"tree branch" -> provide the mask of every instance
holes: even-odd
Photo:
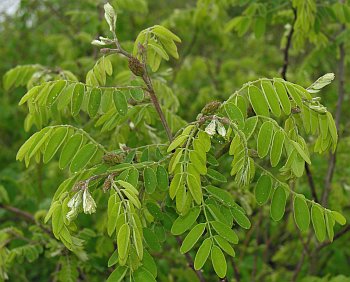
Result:
[[[167,122],[164,114],[162,110],[155,92],[150,75],[148,74],[147,67],[146,63],[142,63],[136,58],[122,48],[117,38],[114,33],[114,41],[117,48],[113,49],[105,48],[101,49],[101,52],[107,53],[113,52],[121,54],[129,59],[129,69],[131,64],[136,64],[136,68],[141,68],[140,70],[136,70],[140,73],[135,73],[135,70],[131,69],[134,74],[140,76],[143,80],[147,87],[147,91],[149,94],[152,102],[155,108],[163,126],[166,132],[168,138],[171,143],[172,139],[172,134],[169,126]]]
[[[338,131],[339,136],[339,127],[343,102],[345,94],[345,54],[346,56],[345,50],[344,43],[339,44],[339,50],[340,56],[338,66],[338,76],[339,80],[338,87],[338,98],[335,115],[335,124]],[[334,173],[336,162],[336,151],[330,154],[330,157],[328,163],[328,168],[325,180],[325,188],[322,197],[322,204],[325,205],[327,204],[329,195],[331,188],[331,184]],[[345,25],[341,25],[341,33],[346,29]]]
[[[33,215],[28,212],[22,210],[12,206],[3,204],[0,204],[0,208],[1,208],[8,211],[13,213],[23,218],[27,221],[31,222],[38,225],[42,230],[51,235],[52,234],[51,230],[50,230],[44,226],[39,222],[36,221]]]
[[[293,8],[294,17],[293,21],[292,26],[287,37],[287,42],[283,52],[284,56],[283,66],[281,70],[281,75],[284,80],[287,80],[286,73],[287,75],[287,71],[289,64],[289,52],[291,45],[292,37],[294,33],[294,25],[296,21],[297,17],[297,12],[295,8]]]
[[[186,254],[185,252],[185,256],[189,267],[196,273],[198,278],[200,282],[205,282],[205,279],[202,272],[199,270],[195,270],[194,266],[194,262],[190,254],[187,252]],[[181,246],[183,241],[182,241],[181,237],[177,236],[175,237],[177,241],[179,246]]]

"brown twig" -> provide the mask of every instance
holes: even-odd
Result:
[[[49,234],[52,234],[51,230],[50,230],[44,226],[39,222],[36,221],[33,215],[28,212],[22,210],[12,206],[3,204],[0,204],[0,208],[1,208],[8,211],[13,213],[25,219],[30,222],[32,222],[36,224],[44,231]]]
[[[194,262],[190,254],[189,253],[185,253],[185,255],[188,265],[196,274],[200,282],[205,282],[205,279],[202,272],[199,270],[195,270],[194,266]],[[179,246],[181,246],[183,241],[182,241],[181,237],[176,236],[176,240],[177,240]]]
[[[171,143],[172,139],[172,134],[169,126],[167,122],[164,114],[162,110],[155,92],[150,75],[148,73],[146,64],[140,62],[129,53],[122,48],[115,34],[113,35],[115,36],[114,40],[116,47],[116,49],[112,49],[106,48],[101,49],[101,52],[106,53],[114,52],[117,53],[121,54],[126,57],[130,60],[136,60],[139,65],[143,70],[142,71],[143,75],[141,76],[147,88],[147,92],[149,93],[151,100],[155,108],[163,126],[166,132],[168,138]]]
[[[286,75],[289,64],[289,51],[291,46],[292,38],[292,37],[294,33],[294,25],[296,21],[297,17],[297,12],[295,8],[293,8],[294,18],[292,25],[292,26],[287,37],[287,42],[285,47],[283,51],[284,57],[283,65],[281,71],[281,75],[284,80],[287,80]]]
[[[339,133],[339,127],[341,115],[342,108],[342,104],[344,99],[345,93],[345,50],[344,43],[339,44],[339,50],[340,56],[338,66],[338,76],[339,80],[338,87],[338,98],[335,115],[335,124]],[[328,201],[328,197],[331,189],[331,184],[334,173],[336,162],[336,151],[330,154],[330,157],[328,163],[328,167],[326,176],[325,181],[325,188],[322,197],[322,205],[326,205]],[[345,30],[345,25],[341,25],[341,32]]]

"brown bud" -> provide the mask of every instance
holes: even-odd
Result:
[[[201,113],[205,114],[203,115],[208,115],[213,114],[218,110],[221,105],[221,102],[217,101],[212,101],[205,105],[206,106],[202,109]]]
[[[103,160],[106,164],[113,165],[121,163],[125,160],[125,155],[124,153],[120,153],[108,152],[103,156]]]
[[[109,190],[111,186],[111,179],[110,181],[109,177],[107,177],[104,182],[103,187],[103,191],[105,192]]]
[[[138,59],[134,57],[130,57],[128,62],[128,66],[131,71],[137,76],[138,76],[142,77],[144,73],[144,68],[142,64]]]

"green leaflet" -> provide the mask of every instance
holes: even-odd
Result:
[[[235,220],[241,227],[245,229],[249,229],[251,226],[251,224],[248,218],[241,210],[236,208],[237,207],[233,207],[231,210],[231,212]]]
[[[171,229],[171,233],[174,235],[180,235],[190,228],[195,222],[197,219],[201,211],[201,208],[198,206],[191,208],[187,214],[183,216],[179,216],[174,222]]]
[[[345,225],[346,223],[346,219],[343,215],[336,211],[332,211],[331,213],[333,217],[335,220],[336,221],[341,225]]]
[[[79,83],[75,86],[73,94],[71,98],[71,112],[73,116],[79,115],[78,114],[81,108],[83,101],[85,88],[83,84]]]
[[[142,263],[143,263],[143,267],[149,271],[152,275],[154,277],[158,276],[157,275],[157,266],[153,258],[148,252],[145,248],[144,253],[144,255]]]
[[[76,85],[76,83],[71,83],[73,84],[69,84],[62,92],[58,98],[54,103],[53,105],[55,105],[56,103],[58,111],[61,111],[67,107],[71,101]]]
[[[223,189],[215,187],[211,185],[209,185],[205,187],[205,191],[206,190],[212,195],[219,200],[225,203],[230,206],[234,206],[235,204],[232,198],[231,194]]]
[[[284,83],[283,83],[279,81],[275,81],[274,84],[274,86],[276,90],[276,92],[279,98],[279,101],[283,110],[283,111],[286,115],[290,115],[291,111],[291,104],[287,93],[285,88]]]
[[[318,205],[317,204],[313,204],[311,208],[311,218],[313,226],[316,236],[317,240],[320,242],[324,241],[326,237],[326,226],[325,222],[324,213],[323,209]]]
[[[146,204],[147,209],[152,216],[156,219],[161,220],[164,218],[163,213],[160,208],[156,203],[150,202]]]
[[[298,153],[303,159],[305,161],[309,164],[311,164],[311,161],[309,156],[308,153],[307,149],[303,149],[300,144],[292,140],[290,141]]]
[[[284,132],[282,131],[276,131],[273,137],[271,149],[270,154],[270,158],[271,166],[273,167],[277,166],[280,160],[282,154],[285,137]]]
[[[254,132],[258,122],[258,117],[254,116],[249,118],[248,118],[245,123],[245,127],[244,127],[243,131],[245,135],[247,140],[251,137]]]
[[[199,239],[203,233],[205,229],[206,224],[205,223],[201,223],[192,228],[192,229],[185,238],[181,246],[180,251],[183,254],[191,250],[196,243]]]
[[[135,101],[140,102],[144,99],[144,93],[142,89],[143,88],[138,87],[134,87],[129,89],[129,92],[131,96]]]
[[[215,235],[214,238],[220,248],[228,254],[233,257],[235,257],[235,252],[234,250],[228,241],[223,238],[223,237],[219,235]]]
[[[143,228],[143,233],[144,239],[147,244],[151,250],[155,251],[159,251],[161,250],[161,246],[157,238],[157,237],[153,231],[149,228]]]
[[[204,265],[208,258],[212,247],[212,242],[211,238],[208,238],[204,240],[197,252],[196,257],[195,255],[194,268],[197,270],[201,269]]]
[[[22,161],[25,156],[33,145],[37,143],[37,140],[41,139],[43,135],[42,131],[40,131],[35,133],[22,145],[17,153],[16,158],[16,160]]]
[[[286,193],[283,187],[282,186],[278,186],[275,190],[273,194],[272,199],[270,211],[271,216],[274,221],[278,221],[282,219],[283,216],[285,211],[286,201],[287,198]]]
[[[191,174],[187,174],[187,186],[193,198],[197,204],[201,204],[202,200],[202,195],[201,184],[194,175]]]
[[[334,237],[334,229],[335,221],[330,211],[326,209],[325,212],[325,221],[327,229],[327,233],[330,241],[332,242]]]
[[[256,115],[269,116],[269,108],[266,100],[264,96],[264,95],[259,88],[253,85],[252,85],[248,87],[249,99],[256,114]]]
[[[309,228],[310,220],[310,214],[308,206],[303,196],[298,196],[298,195],[294,197],[293,205],[294,213],[294,218],[297,226],[302,232],[307,230]]]
[[[209,168],[207,170],[207,176],[212,179],[217,181],[220,182],[224,183],[228,181],[227,180],[225,176],[217,171],[213,169]]]
[[[43,129],[36,139],[35,141],[37,142],[33,143],[28,152],[28,158],[30,159],[39,151],[41,147],[46,141],[50,136],[53,129],[54,128],[50,127],[46,129]]]
[[[233,103],[229,102],[224,104],[224,108],[228,117],[232,122],[237,123],[241,126],[244,122],[244,118],[242,113],[241,110]]]
[[[145,268],[143,267],[139,267],[133,274],[134,281],[137,282],[156,282],[156,280],[154,276]]]
[[[167,190],[169,186],[169,178],[167,170],[162,166],[158,166],[157,169],[156,174],[158,187],[160,191],[167,191]]]
[[[118,250],[115,250],[111,256],[108,261],[108,267],[110,267],[118,263]]]
[[[178,147],[183,145],[187,139],[189,137],[186,135],[181,135],[179,136],[175,139],[173,141],[169,146],[167,150],[167,152],[170,152]]]
[[[151,167],[146,167],[144,170],[143,175],[144,179],[144,183],[146,191],[148,194],[152,194],[155,190],[157,186],[157,177],[154,171]]]
[[[195,151],[190,151],[189,156],[190,160],[201,175],[205,175],[207,173],[207,169],[205,160]]]
[[[44,163],[48,163],[53,157],[56,153],[64,141],[66,137],[68,134],[68,128],[66,127],[61,127],[57,129],[56,129],[52,135],[51,135],[44,152],[43,161]]]
[[[123,92],[119,90],[115,90],[113,93],[113,98],[114,104],[119,114],[123,116],[127,114],[128,108],[128,106],[126,98]]]
[[[125,276],[127,272],[128,268],[124,266],[120,266],[120,265],[111,273],[106,282],[121,282]]]
[[[74,157],[70,165],[70,171],[72,172],[76,172],[84,168],[90,161],[98,150],[97,146],[93,144],[87,144],[80,148],[79,150]]]
[[[268,153],[270,148],[271,140],[272,142],[273,130],[273,124],[269,121],[265,122],[264,122],[260,129],[258,136],[257,145],[257,149],[259,157],[261,158],[265,157]]]
[[[327,111],[328,125],[329,130],[331,135],[333,144],[332,151],[334,152],[338,141],[338,137],[337,130],[334,119],[333,118],[331,113]]]
[[[77,153],[83,142],[83,136],[80,134],[74,134],[68,141],[63,148],[60,155],[59,164],[60,169],[64,169],[74,157]]]
[[[89,98],[87,110],[90,117],[95,117],[99,110],[100,105],[101,101],[101,90],[98,88],[92,88],[89,94]]]
[[[239,240],[237,235],[236,234],[230,227],[223,223],[218,221],[212,221],[211,224],[214,229],[217,233],[219,235],[226,240],[233,244],[237,244]]]
[[[137,228],[133,228],[133,243],[136,250],[137,255],[140,260],[142,260],[143,256],[143,244],[142,242],[143,238],[142,236]]]
[[[118,233],[117,238],[118,254],[121,259],[127,258],[126,257],[128,252],[130,241],[130,228],[128,224],[126,223],[122,225]]]
[[[281,109],[279,103],[279,99],[272,84],[269,80],[265,80],[261,81],[261,86],[262,88],[269,105],[272,113],[276,116],[279,117],[281,114]]]
[[[226,275],[227,269],[227,265],[225,257],[223,253],[220,248],[215,245],[212,247],[211,254],[211,258],[213,266],[214,269],[216,273],[220,278],[224,278]]]
[[[262,175],[258,180],[255,187],[255,197],[258,204],[261,205],[265,204],[268,200],[270,196],[272,188],[272,184],[271,177],[267,175]]]
[[[301,95],[300,95],[298,90],[293,86],[293,84],[286,82],[285,84],[287,88],[289,94],[292,98],[296,104],[299,108],[302,108],[303,104]]]

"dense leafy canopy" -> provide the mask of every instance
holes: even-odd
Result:
[[[0,35],[4,42],[0,54],[3,60],[3,107],[0,131],[4,148],[0,156],[0,211],[5,220],[0,226],[0,280],[39,281],[211,281],[219,278],[234,281],[267,280],[348,281],[350,276],[345,257],[350,255],[347,241],[349,202],[347,155],[347,112],[340,115],[342,103],[347,89],[344,85],[350,6],[347,2],[285,1],[170,1],[120,0],[105,4],[99,1],[32,1],[22,1],[15,15],[4,15]],[[25,266],[17,269],[24,260]]]

